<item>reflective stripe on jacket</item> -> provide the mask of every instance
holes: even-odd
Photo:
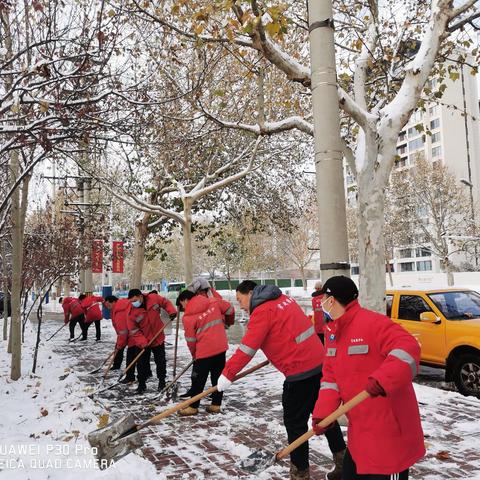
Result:
[[[313,418],[324,418],[338,407],[366,388],[368,377],[374,377],[386,392],[386,396],[367,399],[346,414],[349,420],[348,435],[348,448],[355,462],[358,474],[377,474],[386,475],[402,471],[410,467],[426,454],[417,401],[411,380],[417,373],[420,356],[420,348],[416,339],[400,326],[384,315],[361,308],[356,300],[349,304],[343,316],[327,324],[325,331],[326,356],[319,395],[313,414]]]

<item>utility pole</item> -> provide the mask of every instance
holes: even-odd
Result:
[[[93,290],[93,286],[92,265],[91,261],[92,251],[92,246],[90,220],[90,204],[91,180],[87,177],[83,182],[83,203],[85,204],[84,211],[84,234],[85,238],[84,243],[86,251],[86,260],[84,274],[84,285],[83,293],[90,294]]]
[[[310,36],[311,82],[313,110],[316,182],[320,236],[320,269],[323,282],[333,275],[343,275],[350,276],[347,233],[343,165],[343,151],[340,133],[340,116],[339,112],[334,42],[333,10],[331,0],[307,0],[308,17]]]

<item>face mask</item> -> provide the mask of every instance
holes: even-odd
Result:
[[[137,300],[137,301],[132,302],[132,306],[136,308],[139,308],[141,305],[142,304],[141,301]]]
[[[326,301],[321,303],[321,307],[324,314],[325,320],[327,321],[331,321],[333,320],[331,316],[330,311],[327,311],[324,306],[324,305],[324,304]]]

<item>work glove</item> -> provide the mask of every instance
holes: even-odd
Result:
[[[376,379],[372,377],[368,377],[368,379],[367,384],[365,389],[371,397],[384,396],[386,396],[386,392]]]
[[[217,383],[217,390],[220,392],[226,391],[230,386],[232,382],[228,378],[223,375],[220,375],[220,376]]]
[[[334,425],[330,424],[325,427],[323,427],[319,426],[319,423],[324,419],[318,418],[312,418],[312,427],[316,435],[321,435],[326,434],[324,433]]]

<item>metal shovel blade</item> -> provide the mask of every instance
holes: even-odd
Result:
[[[254,474],[258,474],[260,473],[269,467],[275,464],[276,460],[276,454],[265,450],[257,450],[242,460],[238,463],[238,467],[248,473]]]
[[[96,448],[95,455],[99,460],[100,468],[105,468],[111,465],[112,461],[116,461],[125,456],[135,449],[140,448],[143,444],[140,433],[138,431],[122,437],[127,432],[136,426],[133,415],[129,414],[116,421],[112,422],[104,427],[96,430],[89,433],[87,438],[91,446]]]

